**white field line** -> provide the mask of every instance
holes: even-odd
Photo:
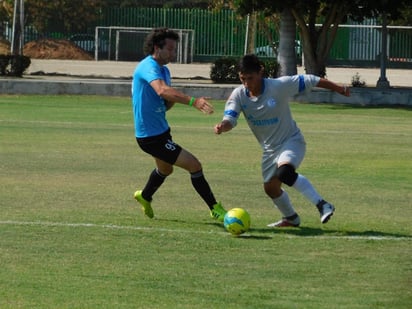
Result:
[[[0,221],[0,225],[30,226],[55,227],[82,228],[98,228],[102,229],[125,230],[145,231],[156,232],[182,233],[193,234],[219,234],[230,235],[226,232],[208,231],[197,231],[182,229],[176,229],[153,227],[126,226],[106,224],[82,223],[49,222],[47,221],[17,221],[9,220],[7,221]],[[400,236],[384,236],[348,235],[315,235],[311,236],[287,234],[284,233],[276,235],[274,231],[274,236],[290,238],[314,238],[323,240],[328,239],[358,240],[393,241],[412,241],[412,237]],[[253,232],[251,233],[244,234],[245,237],[252,236]]]

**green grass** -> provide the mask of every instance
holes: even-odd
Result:
[[[195,154],[202,162],[205,174],[217,197],[226,208],[245,207],[252,216],[252,230],[242,237],[232,237],[210,218],[206,207],[192,188],[187,173],[177,168],[156,194],[153,204],[156,217],[152,220],[145,218],[132,197],[134,191],[143,186],[153,166],[153,160],[138,149],[134,137],[130,102],[128,98],[81,96],[0,96],[0,308],[343,308],[410,308],[412,303],[412,207],[412,111],[407,109],[366,108],[326,105],[292,104],[293,113],[308,142],[307,155],[299,171],[309,178],[322,195],[336,205],[336,214],[328,224],[321,226],[316,209],[294,190],[286,188],[302,218],[302,228],[271,230],[265,226],[280,216],[263,192],[260,167],[260,148],[242,119],[235,131],[219,136],[214,135],[212,126],[221,119],[224,103],[215,101],[216,113],[207,117],[189,107],[178,105],[168,113],[174,140]]]

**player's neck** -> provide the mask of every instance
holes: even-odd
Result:
[[[164,61],[163,62],[161,58],[157,57],[155,56],[157,55],[152,55],[152,58],[157,62],[159,66],[163,66],[167,64],[168,63]]]
[[[257,87],[249,88],[247,90],[248,96],[251,97],[258,97],[263,93],[264,87],[263,82],[258,85],[255,86]]]

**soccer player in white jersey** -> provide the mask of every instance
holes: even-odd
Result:
[[[304,75],[286,76],[274,79],[264,77],[264,68],[256,55],[246,55],[239,61],[239,75],[242,85],[236,88],[231,94],[226,103],[223,120],[214,127],[215,134],[219,134],[229,131],[237,125],[238,118],[242,112],[249,126],[262,148],[262,171],[264,191],[271,199],[282,215],[282,220],[267,225],[271,227],[298,227],[300,223],[300,218],[291,203],[287,192],[282,189],[283,183],[295,189],[306,197],[319,210],[321,223],[328,222],[335,210],[334,206],[323,199],[306,177],[296,172],[304,157],[306,149],[306,145],[303,135],[293,119],[289,105],[289,98],[297,94],[309,90],[314,87],[319,87],[331,90],[349,97],[349,89],[344,86],[340,86],[328,80],[312,75]]]
[[[137,66],[133,74],[132,89],[132,104],[135,128],[136,141],[142,150],[153,157],[156,166],[150,174],[146,184],[142,190],[137,190],[134,195],[135,199],[141,204],[144,214],[150,218],[155,216],[151,205],[152,197],[173,171],[174,166],[180,167],[190,173],[192,185],[196,191],[208,206],[211,217],[223,222],[226,211],[220,203],[216,201],[215,197],[204,175],[201,163],[192,153],[173,141],[170,128],[166,116],[166,111],[173,107],[175,103],[179,103],[191,106],[207,114],[212,114],[215,108],[203,97],[191,97],[171,87],[171,79],[170,72],[166,65],[176,57],[176,48],[179,36],[175,31],[165,28],[155,28],[146,38],[144,48],[147,55]]]

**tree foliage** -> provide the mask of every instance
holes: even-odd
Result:
[[[55,0],[51,1],[37,0],[24,0],[25,18],[25,23],[33,25],[40,33],[49,31],[60,32],[64,32],[77,31],[82,29],[88,24],[98,19],[100,10],[104,4],[105,0]],[[14,0],[2,0],[0,8],[0,17],[2,21],[12,21],[13,13],[13,6]]]
[[[102,5],[102,0],[56,0],[52,1],[34,0],[26,0],[25,8],[28,23],[32,24],[40,32],[50,31],[65,32],[78,31],[82,29],[89,23],[95,21],[99,17],[98,13]]]
[[[166,1],[162,0],[55,0],[51,1],[37,0],[25,0],[25,12],[26,24],[32,24],[40,33],[49,32],[65,32],[80,31],[86,27],[86,25],[98,19],[103,8],[118,7],[158,7],[181,8],[209,8],[209,1],[205,0],[194,0],[189,2],[181,0],[170,0]],[[0,0],[0,21],[12,21],[14,0]]]
[[[349,18],[357,21],[361,21],[367,17],[376,17],[383,13],[387,14],[389,20],[399,19],[410,1],[406,0],[355,0],[351,1],[341,0],[285,0],[281,1],[265,0],[233,0],[227,2],[235,8],[239,14],[245,15],[255,11],[261,11],[268,15],[279,14],[285,9],[289,9],[293,15],[299,28],[303,42],[302,42],[305,59],[305,68],[308,73],[313,73],[321,76],[325,75],[326,62],[338,29],[338,25],[343,23]],[[223,1],[218,1],[221,6]],[[322,26],[317,26],[317,24],[322,24]]]

